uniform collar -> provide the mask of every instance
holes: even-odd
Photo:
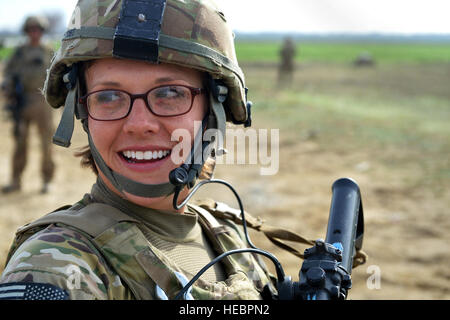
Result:
[[[96,202],[101,202],[110,205],[139,220],[149,229],[160,236],[166,238],[167,240],[188,241],[197,237],[201,231],[201,227],[198,223],[198,217],[196,213],[188,210],[181,214],[176,212],[157,210],[141,206],[131,202],[121,197],[110,190],[99,177],[91,189],[91,197]]]

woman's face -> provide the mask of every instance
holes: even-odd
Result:
[[[169,152],[181,141],[172,141],[171,137],[174,129],[186,129],[191,139],[191,146],[195,137],[194,126],[194,121],[201,121],[205,115],[207,108],[207,101],[203,93],[195,97],[192,108],[189,112],[183,115],[168,117],[160,117],[151,113],[143,99],[136,99],[133,104],[132,110],[126,118],[120,120],[106,121],[98,121],[89,117],[88,122],[90,134],[97,149],[108,166],[114,171],[132,180],[146,184],[153,184],[168,183],[169,172],[181,164],[174,163]],[[142,94],[155,87],[163,85],[185,85],[197,88],[203,88],[203,75],[198,71],[182,67],[166,64],[155,65],[140,61],[124,60],[111,58],[98,60],[92,63],[86,71],[86,84],[88,93],[95,91],[107,89],[118,89],[126,91],[132,94]],[[139,197],[125,193],[127,199],[137,204],[157,209],[172,210],[172,197],[150,198]],[[107,179],[99,169],[99,174],[111,190],[120,194]],[[158,156],[151,160],[139,159],[151,153]]]
[[[29,38],[32,45],[37,45],[39,44],[43,34],[43,30],[40,27],[36,26],[29,26],[26,31],[27,35]]]

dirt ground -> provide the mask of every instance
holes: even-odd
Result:
[[[363,201],[365,224],[364,250],[369,256],[367,263],[353,270],[353,288],[350,292],[349,299],[450,299],[450,237],[448,233],[450,226],[448,191],[437,195],[432,190],[412,187],[408,184],[406,177],[419,168],[412,165],[396,171],[366,152],[330,152],[313,139],[291,140],[280,134],[280,161],[278,174],[270,176],[260,176],[259,165],[218,165],[215,177],[229,181],[241,196],[246,210],[256,216],[261,216],[269,224],[287,228],[311,239],[324,238],[331,199],[331,184],[340,177],[350,177],[357,181],[360,187]],[[75,151],[86,144],[85,134],[77,123],[70,150],[55,146],[56,176],[49,193],[45,195],[39,194],[40,185],[39,166],[40,156],[38,150],[37,130],[33,129],[30,144],[29,162],[24,176],[22,193],[0,196],[0,272],[15,230],[20,226],[61,206],[78,201],[89,189],[96,178],[89,170],[79,167],[79,160],[72,155]],[[261,235],[252,230],[251,237],[256,245],[271,252],[279,258],[287,274],[297,280],[302,261],[288,253],[279,250]],[[11,124],[2,118],[0,129],[0,185],[7,184],[10,174],[10,157],[12,153]],[[234,197],[222,186],[212,186],[199,191],[196,197],[213,196],[236,207]],[[55,124],[59,120],[60,112],[55,110]],[[395,154],[396,150],[387,149],[382,152]]]

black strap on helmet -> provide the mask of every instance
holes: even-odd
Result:
[[[128,0],[123,2],[119,21],[114,36],[114,42],[113,55],[117,57],[142,60],[158,63],[159,39],[164,12],[166,4],[166,0]]]
[[[71,68],[68,73],[66,73],[63,80],[65,83],[68,93],[65,102],[65,108],[59,125],[53,137],[53,142],[57,145],[65,147],[69,147],[74,128],[74,116],[77,107],[79,94],[79,81],[77,76],[78,74],[78,64],[74,64]]]

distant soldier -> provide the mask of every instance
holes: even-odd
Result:
[[[36,16],[29,16],[22,27],[28,38],[28,42],[16,49],[5,67],[2,87],[7,100],[6,107],[11,113],[14,123],[14,135],[15,145],[12,160],[12,176],[10,184],[2,188],[3,194],[21,190],[21,177],[26,165],[27,159],[29,128],[32,123],[37,125],[41,143],[41,170],[43,182],[41,192],[45,194],[48,190],[48,185],[54,175],[54,164],[51,152],[51,143],[53,131],[52,114],[46,103],[41,91],[46,77],[46,71],[51,61],[52,51],[41,43],[42,36],[47,28],[48,24],[45,18]]]
[[[295,45],[292,39],[288,37],[284,41],[283,45],[280,51],[280,57],[279,76],[278,80],[280,85],[288,85],[292,83],[295,66],[294,59],[295,61],[296,50]]]

